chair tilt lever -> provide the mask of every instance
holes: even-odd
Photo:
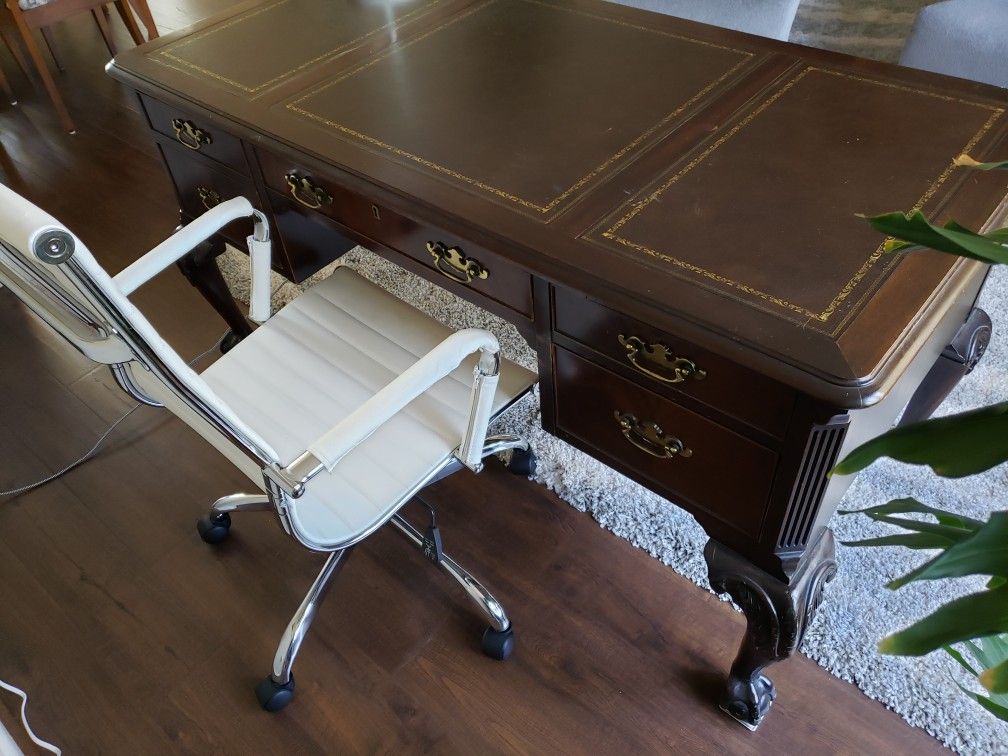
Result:
[[[438,565],[461,585],[485,618],[489,621],[490,625],[484,632],[482,639],[482,649],[488,656],[501,660],[507,659],[512,653],[514,644],[512,625],[504,609],[494,596],[477,580],[449,556],[440,551]],[[425,549],[426,540],[425,535],[399,514],[395,514],[390,521],[405,537],[421,550]]]

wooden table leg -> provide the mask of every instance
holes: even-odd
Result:
[[[145,42],[144,38],[140,30],[135,17],[126,0],[115,0],[115,6],[135,45],[139,45]]]
[[[761,569],[744,557],[713,540],[708,542],[704,553],[708,566],[710,583],[715,591],[729,593],[745,614],[747,623],[746,631],[737,656],[730,669],[726,689],[720,705],[723,710],[749,729],[755,730],[763,720],[777,695],[774,682],[762,672],[769,665],[788,658],[797,650],[821,600],[824,587],[836,574],[835,547],[832,531],[824,529],[815,544],[807,550],[789,580],[784,580]]]
[[[825,584],[836,574],[835,545],[828,523],[852,478],[830,477],[852,424],[849,414],[805,396],[798,396],[779,455],[775,480],[761,525],[755,532],[744,531],[700,512],[694,514],[711,538],[704,551],[710,583],[715,592],[730,594],[746,615],[747,627],[720,703],[722,709],[747,728],[755,730],[765,718],[777,693],[774,684],[763,672],[768,666],[794,655],[820,602]],[[871,432],[859,427],[856,432]]]
[[[988,314],[980,308],[974,308],[956,334],[950,344],[946,347],[909,402],[900,420],[899,425],[922,421],[930,417],[947,396],[964,377],[971,372],[985,352],[992,334],[992,323]]]
[[[225,352],[252,332],[251,326],[238,307],[216,263],[216,257],[223,253],[225,249],[224,241],[213,239],[200,245],[185,257],[179,260],[178,267],[190,282],[222,317],[231,329],[222,343],[221,350]]]
[[[73,122],[45,61],[31,33],[19,12],[12,12],[11,15],[38,73],[58,115],[64,129],[73,135],[76,130]]]
[[[158,38],[159,34],[146,0],[129,0],[130,4],[145,27],[148,35],[148,39],[151,40]]]
[[[24,56],[19,44],[13,39],[6,28],[0,28],[0,37],[11,52],[12,56],[25,78],[30,80],[31,76],[27,61]]]
[[[13,90],[4,74],[2,69],[0,69],[0,87],[11,104],[16,106],[17,100]]]
[[[115,57],[117,52],[108,19],[106,15],[108,9],[103,6],[102,8],[92,8],[91,13],[100,31],[102,37],[111,56]]]
[[[63,72],[65,71],[55,40],[49,27],[43,26],[39,30],[42,37],[45,42],[54,63],[58,71]]]

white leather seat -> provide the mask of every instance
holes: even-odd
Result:
[[[343,266],[282,309],[201,374],[214,391],[278,453],[282,466],[290,463],[312,443],[451,334],[450,330]],[[343,458],[332,473],[322,472],[303,495],[292,502],[291,513],[300,528],[316,542],[335,548],[360,539],[391,514],[390,509],[454,452],[469,415],[470,394],[476,360],[475,355],[386,423]],[[537,381],[534,373],[503,360],[493,410],[495,414]]]
[[[472,328],[454,332],[343,267],[273,315],[269,285],[272,249],[268,217],[240,196],[218,204],[111,278],[79,238],[40,209],[0,183],[0,282],[85,356],[110,366],[117,383],[136,400],[172,411],[239,468],[261,490],[219,497],[196,525],[201,538],[211,545],[227,539],[233,512],[274,511],[285,531],[307,548],[330,554],[280,639],[270,674],[255,687],[262,708],[278,712],[294,694],[293,664],[327,587],[357,542],[388,522],[459,584],[489,623],[481,639],[483,652],[500,661],[510,656],[515,641],[511,622],[497,598],[441,549],[436,529],[421,532],[398,511],[426,485],[464,467],[480,472],[485,458],[498,455],[515,474],[528,475],[534,468],[534,454],[525,440],[510,434],[487,436],[491,418],[534,385],[536,374],[501,359],[498,339],[486,330]],[[261,326],[199,376],[186,364],[128,298],[134,291],[229,224],[249,220],[253,233],[247,239],[252,277],[249,316]]]

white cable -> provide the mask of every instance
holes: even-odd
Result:
[[[0,688],[5,690],[20,697],[22,702],[20,709],[20,714],[23,726],[28,735],[34,744],[58,756],[61,756],[61,750],[57,747],[39,738],[33,731],[28,722],[26,710],[28,698],[27,693],[20,689],[1,680],[0,681]]]
[[[104,442],[112,432],[136,410],[142,405],[136,404],[121,416],[102,434],[91,448],[82,456],[56,472],[42,479],[20,487],[0,492],[0,498],[16,496],[42,486],[63,475],[88,461],[97,453]],[[222,340],[223,336],[210,347],[189,361],[188,365],[193,365],[218,347]]]

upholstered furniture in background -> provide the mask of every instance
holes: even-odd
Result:
[[[37,29],[45,41],[58,69],[63,70],[48,27],[64,19],[83,11],[90,11],[112,56],[117,54],[110,27],[107,6],[113,3],[136,45],[145,42],[127,0],[5,0],[6,12],[0,11],[0,26],[3,30],[3,38],[11,48],[12,53],[27,75],[27,65],[13,41],[10,32],[12,28],[26,49],[34,67],[50,98],[64,128],[74,134],[75,126],[32,32]],[[143,21],[151,38],[157,37],[158,33],[145,0],[129,0]]]
[[[787,41],[799,5],[801,0],[609,0],[615,3],[657,12],[699,22]]]
[[[902,65],[950,75],[1008,88],[1008,2],[1004,0],[947,0],[924,8],[917,18],[900,60]]]

